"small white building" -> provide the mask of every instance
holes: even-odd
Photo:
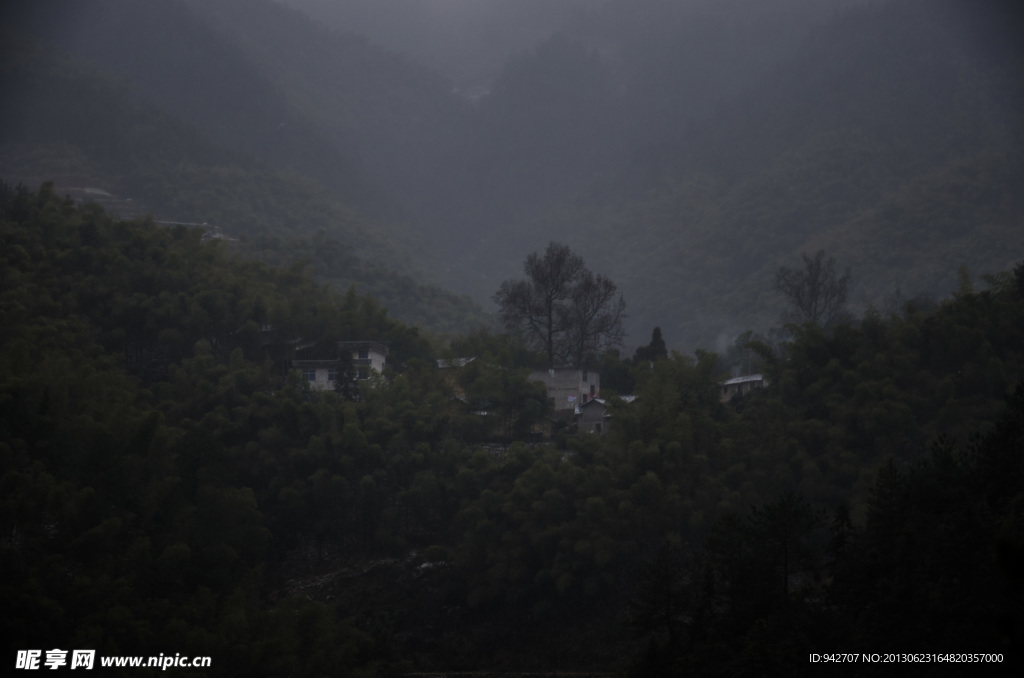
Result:
[[[573,368],[555,368],[547,370],[536,370],[530,374],[529,380],[543,382],[547,388],[548,398],[556,412],[567,410],[575,410],[576,406],[584,404],[590,400],[599,396],[600,390],[600,382],[599,371]]]
[[[295,359],[291,361],[291,368],[301,374],[313,390],[335,390],[339,376],[339,360],[347,354],[351,355],[351,360],[356,380],[364,380],[369,378],[371,370],[381,374],[385,370],[388,347],[381,342],[369,341],[338,342],[339,358],[315,359]]]
[[[764,388],[768,383],[763,374],[752,374],[733,378],[725,381],[721,383],[720,401],[726,402],[736,395],[745,395],[755,389]]]
[[[356,371],[357,379],[362,380],[369,378],[369,370],[375,371],[379,374],[383,373],[386,363],[388,352],[387,346],[380,342],[374,341],[351,341],[338,343],[339,353],[343,354],[347,352],[351,354],[352,363]]]
[[[291,360],[292,369],[300,372],[303,378],[308,381],[311,389],[316,390],[334,390],[338,379],[338,359],[325,359],[323,360]]]
[[[611,420],[611,416],[607,402],[603,399],[594,398],[584,403],[576,406],[577,423],[578,431],[588,433],[603,434],[609,431]],[[637,396],[628,395],[620,398],[623,403],[633,403]]]

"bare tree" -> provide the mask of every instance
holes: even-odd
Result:
[[[625,304],[620,295],[616,300],[616,285],[602,276],[595,276],[586,269],[581,258],[564,245],[551,242],[542,257],[537,252],[528,256],[524,268],[526,279],[504,281],[494,296],[507,331],[520,333],[530,345],[547,354],[549,368],[554,367],[556,359],[568,361],[577,366],[584,360],[621,340]]]
[[[784,295],[791,304],[800,320],[824,327],[836,321],[844,311],[848,296],[850,273],[848,267],[840,277],[837,273],[834,258],[829,257],[826,262],[824,250],[819,250],[813,258],[804,253],[801,254],[804,264],[803,269],[794,269],[784,266],[777,269],[775,285],[776,289]]]
[[[569,304],[562,310],[565,314],[562,358],[569,364],[579,367],[590,360],[594,360],[608,349],[621,343],[623,335],[623,320],[625,316],[625,302],[612,281],[601,275],[595,276],[584,268],[575,284]]]
[[[502,283],[494,298],[500,309],[500,314],[506,329],[521,333],[529,344],[539,347],[547,353],[550,367],[554,367],[554,360],[558,350],[557,340],[564,331],[565,316],[560,307],[571,297],[574,283],[584,267],[582,258],[572,252],[568,246],[551,242],[542,258],[535,252],[528,256],[524,266],[526,280],[508,280]]]

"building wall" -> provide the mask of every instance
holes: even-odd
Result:
[[[386,363],[387,347],[379,342],[339,342],[338,349],[341,355],[352,354],[352,365],[355,370],[356,378],[368,378],[371,370],[382,373]],[[337,361],[323,357],[315,358],[291,359],[290,369],[299,371],[304,379],[308,381],[311,389],[323,391],[335,389],[337,380]]]
[[[602,434],[607,432],[609,419],[605,416],[606,412],[606,408],[602,405],[592,405],[581,409],[580,417],[578,423],[578,427],[581,432],[586,432]]]
[[[336,370],[329,370],[326,368],[316,368],[316,378],[315,382],[311,383],[311,387],[320,390],[334,390],[336,381],[328,378],[331,371],[335,372],[331,376],[336,376]]]
[[[334,367],[302,365],[298,363],[295,368],[299,371],[303,378],[307,380],[311,389],[323,391],[328,390],[334,390],[336,383],[336,376],[337,372]],[[313,379],[308,379],[312,373]]]
[[[554,400],[554,409],[558,411],[572,409],[592,399],[600,396],[600,383],[599,372],[592,370],[580,370],[573,368],[557,368],[553,370],[537,370],[531,373],[529,381],[542,381],[548,389],[548,398]]]
[[[728,383],[722,385],[720,399],[723,403],[729,400],[737,394],[746,395],[755,389],[759,389],[765,387],[765,380],[759,379],[730,384]]]
[[[360,351],[354,350],[352,353],[353,364],[358,367],[368,367],[379,373],[383,373],[386,362],[386,358],[383,354],[370,350],[365,353],[366,359],[360,358]]]
[[[579,389],[575,387],[561,388],[548,386],[548,398],[554,400],[554,409],[559,410],[574,409],[576,405],[580,403],[580,394]]]

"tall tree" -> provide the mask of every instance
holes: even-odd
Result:
[[[557,342],[567,320],[561,306],[571,297],[575,280],[584,268],[583,259],[572,252],[568,246],[551,242],[542,258],[535,252],[528,256],[524,266],[526,280],[508,280],[502,283],[494,298],[499,307],[503,322],[508,330],[522,333],[528,342],[539,346],[548,356],[549,368],[554,366],[554,359],[558,349]]]
[[[554,367],[557,359],[578,366],[598,353],[621,342],[625,303],[610,280],[587,270],[581,257],[572,252],[568,246],[551,242],[542,256],[535,252],[528,256],[524,265],[525,279],[503,281],[493,300],[499,305],[501,318],[507,330],[521,334],[527,343],[548,355],[548,368]]]
[[[564,323],[565,329],[563,357],[567,363],[577,367],[596,360],[604,351],[621,343],[623,335],[622,321],[625,316],[625,303],[614,282],[601,275],[595,275],[584,269],[578,277],[570,299],[570,304],[563,309],[566,316]]]
[[[649,344],[645,346],[639,346],[636,350],[634,356],[635,363],[651,362],[652,363],[660,358],[667,358],[668,354],[667,347],[662,336],[662,332],[660,327],[654,327],[651,340]]]
[[[784,266],[777,269],[775,285],[776,290],[782,293],[791,304],[799,320],[824,327],[839,319],[844,310],[848,295],[850,272],[848,268],[841,275],[837,274],[834,257],[829,257],[826,262],[824,250],[819,250],[812,259],[805,252],[801,254],[804,264],[803,269],[795,269]]]

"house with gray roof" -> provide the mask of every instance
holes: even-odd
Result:
[[[763,374],[750,374],[729,379],[721,383],[720,402],[727,402],[737,395],[745,395],[756,389],[764,388],[768,383]]]
[[[577,417],[577,431],[582,432],[600,434],[607,433],[612,423],[612,417],[608,403],[605,399],[593,398],[582,404],[578,405],[575,410]],[[622,403],[631,403],[637,398],[633,395],[621,396]]]

